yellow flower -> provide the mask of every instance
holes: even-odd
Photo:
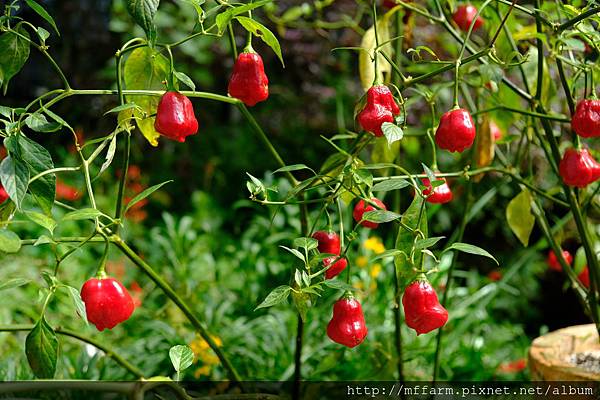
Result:
[[[357,266],[361,268],[363,268],[367,266],[368,265],[368,261],[367,257],[363,256],[358,256],[355,261]]]
[[[377,254],[381,254],[381,253],[385,252],[385,248],[380,238],[375,236],[368,238],[363,244],[365,248],[372,251]]]
[[[370,276],[373,278],[377,278],[381,272],[382,268],[381,264],[377,263],[375,265],[374,263],[370,271]]]
[[[364,286],[363,282],[359,281],[355,282],[353,284],[354,289],[355,288],[361,290],[365,287]]]
[[[197,369],[194,373],[194,376],[198,378],[200,375],[210,376],[210,372],[213,366],[219,364],[219,360],[218,358],[205,340],[199,336],[195,336],[197,337],[190,343],[190,347],[195,356],[195,361],[201,361],[202,366]],[[219,348],[222,344],[221,339],[215,336],[211,336],[213,340]]]

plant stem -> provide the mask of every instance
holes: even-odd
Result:
[[[300,399],[301,391],[301,381],[302,377],[301,372],[302,359],[301,361],[302,353],[303,341],[304,327],[304,323],[301,317],[298,313],[297,320],[297,324],[296,341],[294,361],[295,366],[294,373],[294,378],[292,394],[292,399],[296,400]]]
[[[595,14],[600,13],[600,7],[594,7],[596,8],[592,8],[585,12],[580,14],[577,16],[567,21],[560,25],[556,27],[556,32],[559,33],[567,29],[581,21]],[[536,14],[536,19],[540,17]]]
[[[237,371],[226,356],[215,342],[203,324],[187,304],[161,276],[148,264],[142,259],[118,236],[113,236],[112,240],[116,247],[147,275],[177,306],[183,312],[199,334],[207,343],[219,359],[226,370],[231,380],[236,382],[242,386],[240,377]]]
[[[144,374],[142,371],[130,363],[123,357],[121,357],[117,351],[108,346],[93,339],[71,330],[60,327],[55,327],[55,333],[74,338],[78,340],[91,345],[103,351],[107,355],[137,378],[143,378]],[[0,332],[9,332],[30,331],[33,329],[33,325],[0,325]]]
[[[123,150],[123,161],[121,171],[121,175],[119,183],[115,213],[115,219],[118,220],[122,218],[123,206],[123,202],[125,189],[127,178],[130,159],[131,141],[131,135],[128,131],[125,136],[125,147]],[[118,232],[119,225],[117,224],[114,229],[114,233]]]

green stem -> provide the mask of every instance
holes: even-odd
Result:
[[[592,8],[585,12],[580,14],[577,16],[563,23],[554,30],[559,33],[567,29],[581,21],[595,14],[600,13],[600,7]],[[537,13],[535,18],[540,18]]]
[[[115,213],[115,219],[118,220],[122,219],[123,207],[123,202],[125,193],[125,189],[127,178],[130,159],[131,143],[131,135],[128,131],[125,137],[125,147],[123,150],[123,161],[121,171],[121,175],[119,183]],[[115,234],[118,231],[119,225],[116,225],[114,229]]]

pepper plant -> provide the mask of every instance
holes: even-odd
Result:
[[[59,289],[69,292],[80,316],[104,330],[126,322],[133,311],[128,291],[104,271],[110,247],[119,250],[163,291],[212,349],[233,382],[243,379],[227,355],[227,344],[219,348],[203,322],[180,294],[126,242],[123,228],[126,211],[156,191],[169,189],[168,181],[149,187],[126,203],[124,193],[133,135],[141,134],[155,147],[159,140],[175,140],[184,146],[197,135],[208,134],[203,122],[196,119],[192,102],[219,101],[237,108],[273,160],[274,174],[284,174],[292,188],[284,193],[249,174],[250,199],[277,212],[280,207],[300,207],[301,225],[295,241],[280,246],[299,260],[290,267],[289,283],[275,288],[256,308],[274,307],[290,298],[298,313],[295,351],[294,397],[299,397],[304,335],[328,335],[334,342],[360,351],[360,344],[368,340],[369,315],[363,315],[361,293],[352,285],[353,267],[348,260],[361,229],[376,229],[392,233],[393,247],[376,256],[395,272],[388,288],[394,295],[396,362],[399,380],[403,379],[401,326],[404,321],[419,334],[437,334],[432,380],[438,379],[444,326],[452,327],[452,309],[445,309],[452,287],[458,251],[496,259],[475,243],[462,242],[475,208],[474,187],[484,178],[521,190],[506,206],[507,223],[525,247],[536,223],[556,264],[565,272],[588,314],[600,332],[600,270],[598,262],[598,228],[588,216],[598,208],[600,166],[593,157],[600,121],[594,81],[600,34],[595,30],[600,7],[593,2],[520,4],[507,0],[488,0],[471,4],[453,1],[356,1],[356,17],[334,23],[322,20],[322,11],[336,2],[310,1],[303,10],[279,19],[276,5],[267,0],[248,2],[185,0],[197,12],[197,23],[183,39],[165,44],[153,21],[159,9],[159,0],[127,0],[127,10],[146,35],[129,39],[115,52],[116,89],[74,89],[45,41],[60,32],[52,16],[35,0],[8,2],[0,19],[1,81],[4,92],[29,58],[30,51],[39,51],[63,83],[20,107],[1,106],[2,136],[7,155],[0,164],[0,224],[0,251],[17,252],[23,246],[49,246],[55,254],[55,265],[42,275],[42,303],[31,326],[1,327],[7,331],[29,330],[24,350],[35,376],[53,378],[59,349],[58,335],[67,335],[103,348],[97,340],[60,328],[60,321],[49,320],[45,310]],[[352,124],[333,137],[323,136],[333,153],[322,165],[287,164],[246,106],[258,106],[269,98],[264,62],[251,45],[259,39],[274,51],[283,64],[284,57],[275,34],[254,16],[261,9],[281,29],[299,24],[322,29],[352,28],[363,33],[360,46],[334,48],[334,52],[356,51],[360,84],[366,93],[351,106]],[[188,76],[177,70],[177,47],[202,36],[229,41],[235,62],[227,93],[200,92]],[[111,96],[116,106],[105,112],[115,122],[111,133],[81,145],[68,117],[51,111],[58,102],[76,96]],[[83,282],[62,282],[60,264],[82,246],[100,246],[104,251],[94,276],[78,291]],[[59,132],[72,135],[78,158],[78,166],[55,166],[49,151],[34,140],[37,134]],[[433,48],[412,43],[415,23],[434,25],[455,42],[455,52],[450,59],[441,59]],[[428,215],[432,207],[442,207],[450,202],[460,202],[465,209],[454,233],[448,239],[429,229]],[[88,206],[78,209],[55,199],[57,174],[82,174]],[[99,208],[95,199],[96,178],[114,168],[114,160],[120,161],[121,178],[115,184],[116,201],[112,210]],[[319,332],[305,332],[304,325],[325,290],[338,296],[330,323]],[[564,223],[574,220],[583,260],[573,268],[558,239]],[[49,231],[40,237],[21,238],[10,229],[16,218],[25,218]],[[401,150],[407,138],[417,139],[422,149],[418,170],[410,170]],[[90,231],[86,237],[60,236],[61,223],[78,220]],[[419,102],[430,112],[428,124],[414,123],[411,110]],[[17,15],[20,7],[30,7],[45,23],[39,27]],[[440,300],[429,280],[433,274],[444,274],[445,284]],[[112,351],[112,357],[137,378],[144,373]],[[171,355],[178,373],[189,363],[180,362],[185,351],[178,347]],[[244,29],[247,43],[238,56],[234,31]],[[13,287],[30,283],[18,277],[1,285]],[[551,176],[540,179],[539,162],[550,168]],[[440,268],[441,259],[451,260],[447,269]],[[103,301],[115,305],[110,309],[97,306]],[[58,220],[57,208],[66,212]],[[532,155],[542,153],[542,161]]]

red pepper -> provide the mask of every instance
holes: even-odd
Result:
[[[491,123],[490,121],[490,130],[493,136],[494,141],[497,141],[501,139],[503,135],[502,131],[501,130],[496,123],[492,121]]]
[[[440,148],[454,152],[461,152],[472,146],[474,140],[476,135],[476,131],[473,120],[469,112],[463,109],[454,109],[443,114],[435,135],[435,142]]]
[[[323,253],[339,255],[341,250],[340,241],[340,237],[335,232],[329,231],[317,231],[311,236],[318,241],[318,249],[320,253]]]
[[[327,327],[327,334],[329,338],[335,342],[351,348],[356,346],[363,342],[368,332],[360,303],[352,295],[347,295],[335,303],[333,309],[333,316]]]
[[[562,272],[563,270],[554,251],[550,250],[547,257],[547,263],[550,269],[557,271]],[[571,265],[573,259],[569,251],[563,249],[562,254],[563,256],[568,265]]]
[[[103,331],[105,328],[111,329],[118,324],[127,320],[133,312],[135,307],[133,299],[124,286],[119,282],[112,278],[92,278],[85,282],[81,290],[81,298],[85,304],[87,317],[88,321],[94,324],[99,331]]]
[[[228,85],[228,91],[231,96],[240,100],[249,106],[253,106],[259,102],[266,100],[269,97],[268,86],[269,81],[265,73],[262,59],[260,55],[254,52],[242,52],[238,57],[234,65],[233,72]]]
[[[450,202],[453,198],[453,194],[450,188],[447,183],[445,178],[441,179],[445,182],[441,185],[433,188],[433,194],[430,195],[432,187],[429,178],[423,178],[422,181],[424,185],[429,187],[423,190],[423,196],[430,196],[426,200],[427,202],[435,204],[442,204]]]
[[[600,137],[600,100],[596,99],[583,99],[577,104],[576,109],[571,122],[573,131],[580,136],[585,138],[596,137]]]
[[[55,188],[56,195],[56,199],[61,200],[75,201],[81,198],[81,194],[76,188],[65,183],[57,179],[56,184],[56,190]]]
[[[2,185],[0,183],[0,204],[4,203],[5,201],[9,199],[9,195],[8,194]]]
[[[383,0],[383,7],[390,9],[396,6],[397,4],[395,0]]]
[[[331,279],[340,274],[347,266],[347,258],[341,258],[325,271],[325,279]],[[339,257],[337,256],[332,256],[324,259],[323,262],[324,266],[327,267],[335,260]]]
[[[388,87],[384,85],[376,85],[368,89],[366,104],[357,117],[358,122],[364,131],[370,132],[379,137],[383,136],[381,125],[385,122],[394,123],[394,116],[399,114],[400,110],[391,93]]]
[[[573,148],[571,148],[566,150],[564,155],[559,164],[559,173],[564,183],[568,185],[583,188],[600,178],[600,165],[592,156],[586,148],[579,151]]]
[[[361,221],[365,212],[375,211],[377,208],[361,199],[355,206],[353,212],[353,217],[356,222],[360,222],[361,226],[371,229],[375,229],[380,225],[374,222],[368,221]],[[385,204],[376,198],[372,198],[371,201],[376,204],[379,208],[383,210],[387,210]]]
[[[578,278],[585,287],[589,289],[590,285],[589,274],[589,269],[587,265],[586,265],[583,270],[578,276]]]
[[[452,16],[453,20],[458,26],[462,30],[466,32],[468,31],[471,24],[477,13],[477,9],[471,5],[460,5]],[[480,28],[484,24],[484,20],[479,16],[474,24],[473,31],[475,31]]]
[[[198,129],[198,124],[191,101],[184,95],[174,91],[168,91],[161,98],[158,105],[156,119],[154,124],[156,131],[167,138],[181,142],[184,142],[186,137],[197,133]]]
[[[448,319],[448,312],[439,302],[436,292],[426,280],[421,279],[413,282],[406,289],[402,299],[406,322],[408,326],[416,331],[418,335],[426,333],[439,328],[445,325]]]

